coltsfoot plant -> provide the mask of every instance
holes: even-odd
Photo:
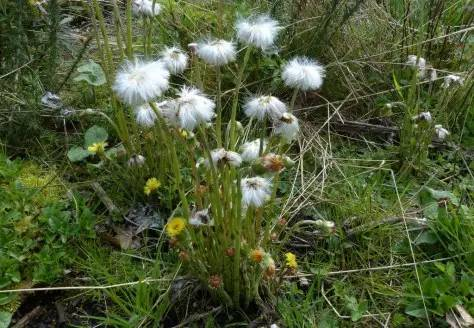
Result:
[[[127,33],[116,35],[117,39],[126,40],[124,48],[117,49],[119,54],[127,53],[128,60],[116,70],[112,60],[114,53],[110,48],[107,34],[102,34],[104,56],[112,102],[116,112],[115,125],[129,155],[128,168],[131,172],[142,170],[149,173],[143,182],[144,199],[160,200],[164,191],[176,193],[179,197],[165,230],[171,246],[179,255],[185,273],[198,278],[220,299],[230,306],[245,306],[259,297],[259,292],[265,290],[270,292],[277,286],[281,276],[297,269],[297,259],[293,253],[280,254],[273,241],[278,238],[285,220],[281,218],[277,191],[281,172],[294,163],[286,154],[299,132],[298,119],[291,113],[299,91],[315,90],[321,87],[325,73],[324,68],[314,60],[298,57],[291,59],[282,69],[282,80],[294,93],[288,105],[276,97],[264,93],[252,96],[243,96],[246,66],[252,58],[266,54],[267,50],[274,49],[281,26],[267,14],[238,20],[235,26],[237,43],[230,40],[209,37],[190,44],[188,53],[175,46],[161,48],[159,60],[154,60],[150,45],[151,31],[159,7],[151,1],[144,0],[139,2],[129,1],[126,12]],[[136,54],[132,34],[133,10],[137,19],[147,20],[144,36],[144,54]],[[205,73],[216,77],[215,90],[205,90],[208,94],[193,85],[203,85],[202,77]],[[222,73],[235,74],[233,89],[222,90]],[[100,26],[104,24],[100,6],[94,1],[94,16]],[[223,94],[231,95],[229,102],[222,102]],[[186,74],[200,69],[199,74]],[[130,177],[145,176],[131,173]],[[265,90],[263,83],[257,90]]]

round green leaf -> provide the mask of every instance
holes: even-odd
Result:
[[[95,143],[104,142],[107,140],[108,136],[107,132],[104,128],[94,125],[86,131],[85,136],[85,148],[86,148]]]

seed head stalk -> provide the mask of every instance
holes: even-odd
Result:
[[[243,62],[239,70],[236,81],[232,106],[231,112],[230,133],[229,143],[228,147],[230,150],[234,150],[236,145],[236,117],[239,98],[239,94],[243,78],[244,71],[250,57],[251,52],[252,48],[248,46],[245,52]]]

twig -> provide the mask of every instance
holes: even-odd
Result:
[[[106,207],[110,214],[115,215],[121,212],[119,210],[118,208],[113,202],[98,182],[94,182],[90,185],[94,190],[100,199]]]
[[[29,322],[33,319],[39,315],[40,315],[43,310],[44,309],[40,306],[36,306],[34,309],[29,312],[24,316],[14,325],[10,328],[21,328],[26,327]]]
[[[2,290],[0,290],[0,294],[5,293],[11,293],[32,292],[45,291],[68,290],[102,290],[121,287],[130,286],[146,283],[146,284],[154,282],[169,281],[172,279],[157,279],[147,278],[142,280],[124,283],[115,284],[111,285],[87,286],[69,286],[51,287],[29,288]]]
[[[374,221],[364,224],[358,226],[354,228],[346,230],[346,235],[349,236],[356,234],[365,232],[385,224],[392,224],[400,222],[404,222],[402,217],[389,217],[378,221]],[[428,222],[424,219],[415,217],[406,217],[407,222],[413,224],[422,226],[426,226]]]
[[[179,324],[172,327],[173,328],[179,328],[187,325],[191,323],[207,317],[210,315],[220,312],[222,310],[223,306],[221,305],[207,312],[190,316],[190,317]]]
[[[407,267],[426,264],[439,262],[446,261],[463,256],[474,252],[468,252],[464,253],[458,255],[437,259],[421,261],[416,263],[411,262],[411,263],[398,264],[385,266],[374,267],[355,269],[348,270],[334,271],[328,272],[323,275],[330,276],[343,274],[363,272],[370,271],[375,271],[386,270],[396,268]],[[309,277],[316,276],[312,273],[300,273],[298,274],[289,276],[285,276],[285,278],[290,278]]]

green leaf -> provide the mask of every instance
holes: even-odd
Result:
[[[426,313],[424,308],[423,305],[422,301],[415,301],[415,302],[408,304],[406,308],[405,309],[405,313],[411,316],[413,316],[419,318],[424,318],[426,317]]]
[[[91,153],[83,148],[81,147],[74,147],[69,150],[67,154],[68,159],[72,162],[76,162],[81,161],[88,157]]]
[[[0,314],[0,328],[8,328],[11,322],[12,317],[12,313],[1,311]]]
[[[84,138],[85,140],[85,148],[86,148],[95,143],[104,142],[107,140],[108,136],[107,132],[104,128],[94,125],[86,131]]]
[[[435,244],[438,240],[438,239],[435,233],[431,231],[426,231],[421,234],[420,235],[414,242],[415,245],[427,244],[430,245]]]
[[[106,83],[106,78],[104,72],[99,64],[96,63],[92,60],[90,58],[88,62],[78,67],[77,69],[79,73],[74,79],[74,81],[85,81],[89,84],[95,86],[100,86]]]

